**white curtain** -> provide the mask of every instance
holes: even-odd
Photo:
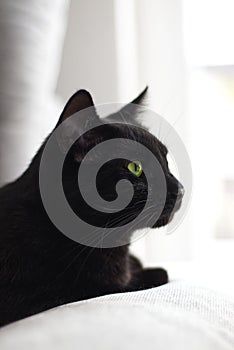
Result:
[[[25,169],[41,141],[46,129],[54,124],[54,112],[58,105],[54,92],[56,87],[65,30],[68,4],[69,0],[57,0],[53,1],[43,0],[1,0],[0,5],[0,119],[0,183],[2,184],[15,178]]]

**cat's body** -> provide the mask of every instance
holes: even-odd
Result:
[[[167,272],[161,269],[143,269],[140,262],[129,254],[129,245],[124,245],[119,247],[102,249],[82,245],[68,238],[57,229],[50,220],[44,208],[41,198],[39,186],[39,168],[43,145],[27,170],[18,180],[0,189],[0,223],[1,227],[0,244],[0,322],[1,326],[47,309],[66,303],[112,293],[136,290],[157,286],[167,282]],[[68,103],[62,115],[63,120],[79,110],[90,106],[90,96],[81,90]],[[155,226],[165,225],[169,219],[169,214],[173,209],[177,201],[179,186],[174,177],[170,174],[171,178],[169,186],[174,186],[168,199],[169,204]],[[68,192],[72,183],[74,159],[67,160],[68,172],[65,181]],[[81,204],[76,196],[77,212],[82,211]],[[108,175],[105,184],[105,188],[109,186],[108,181],[110,175],[107,170]],[[162,165],[166,170],[167,165],[162,161]],[[72,204],[74,193],[70,200]],[[123,130],[119,130],[120,135]]]

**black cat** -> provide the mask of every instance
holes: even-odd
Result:
[[[0,322],[1,326],[53,307],[67,303],[112,293],[139,290],[159,286],[168,282],[167,272],[162,269],[144,269],[138,259],[130,255],[128,245],[103,249],[82,245],[68,238],[57,229],[50,220],[43,206],[39,186],[39,169],[42,153],[48,138],[42,146],[23,175],[14,182],[3,187],[0,191],[0,223],[1,227],[0,244]],[[63,184],[67,199],[74,211],[86,220],[92,217],[92,221],[100,227],[105,227],[109,222],[121,224],[138,215],[148,195],[147,182],[140,164],[134,160],[127,162],[123,159],[104,166],[101,173],[97,178],[97,185],[100,195],[107,200],[112,200],[115,196],[114,185],[122,178],[128,179],[134,185],[134,196],[130,206],[131,210],[120,217],[115,213],[115,220],[109,220],[108,215],[102,216],[94,210],[89,214],[90,208],[85,205],[77,187],[77,171],[83,155],[93,146],[104,140],[118,137],[136,140],[147,147],[157,158],[164,172],[167,184],[166,202],[162,212],[154,227],[159,227],[167,224],[173,212],[179,209],[183,194],[183,188],[170,172],[167,163],[167,149],[161,142],[148,132],[136,126],[126,125],[121,118],[124,114],[130,123],[136,125],[137,111],[137,105],[141,104],[145,95],[146,89],[133,103],[136,107],[130,114],[126,106],[120,113],[116,113],[108,117],[107,121],[112,121],[117,123],[106,124],[103,128],[98,127],[76,142],[72,147],[65,161],[63,175]],[[92,98],[88,92],[80,90],[71,97],[64,109],[56,127],[73,114],[93,105]],[[79,127],[82,134],[82,120]],[[141,226],[147,226],[147,219]],[[97,114],[91,118],[99,118]],[[127,232],[128,236],[134,232]]]

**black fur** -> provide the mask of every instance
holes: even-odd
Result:
[[[130,255],[128,246],[104,249],[83,246],[71,240],[65,236],[52,224],[45,211],[41,200],[39,188],[39,168],[41,156],[46,140],[28,168],[22,176],[14,182],[7,185],[0,190],[0,223],[1,227],[0,244],[0,322],[1,326],[62,304],[112,293],[137,290],[154,287],[167,283],[168,279],[166,271],[162,269],[144,269],[138,259]],[[166,147],[157,139],[146,131],[141,129],[120,124],[110,124],[86,137],[74,145],[66,159],[63,176],[63,183],[67,198],[74,210],[82,216],[87,217],[87,209],[76,189],[76,172],[84,150],[101,141],[113,137],[125,137],[135,139],[148,147],[158,158],[166,175],[168,191],[166,204],[159,219],[155,224],[155,228],[167,224],[175,204],[179,209],[181,198],[180,184],[171,174],[168,168],[166,157]],[[138,178],[129,173],[121,160],[104,167],[102,175],[97,178],[97,185],[102,196],[106,199],[110,200],[114,198],[113,184],[121,178],[128,178],[133,183],[136,194],[131,205],[135,210],[136,216],[141,208],[139,203],[148,196],[147,185],[143,176]],[[82,90],[73,95],[67,104],[60,118],[58,125],[65,119],[80,110],[93,105],[91,96],[86,91]],[[107,225],[108,217],[100,216],[94,212],[92,216],[94,221],[103,226]],[[136,105],[135,109],[125,110],[125,116],[136,117],[138,113]],[[108,118],[119,123],[118,114],[114,114]],[[144,92],[133,102],[138,104],[142,102]]]

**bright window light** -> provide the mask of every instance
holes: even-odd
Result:
[[[195,65],[230,65],[234,64],[234,47],[233,43],[234,23],[233,19],[234,9],[234,0],[183,0],[184,22],[184,29],[185,49],[186,57],[189,63]]]

